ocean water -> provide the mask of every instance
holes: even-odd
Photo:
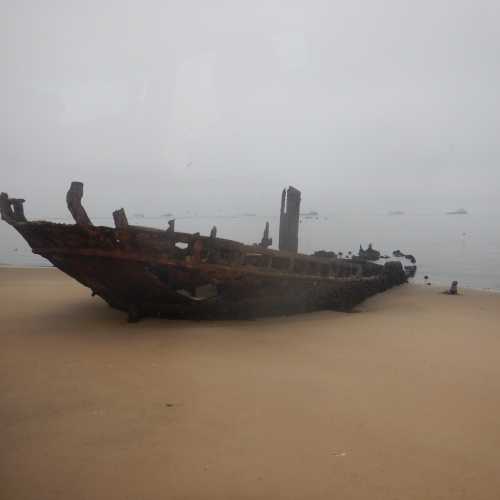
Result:
[[[486,214],[452,215],[439,214],[398,216],[333,213],[311,219],[303,218],[300,225],[299,244],[301,253],[311,253],[316,250],[352,251],[357,253],[360,243],[365,247],[370,243],[384,254],[392,255],[393,250],[399,249],[403,252],[413,254],[417,260],[418,270],[414,282],[424,282],[424,276],[428,275],[432,284],[449,285],[452,280],[459,280],[459,286],[470,288],[500,290],[500,231]],[[248,243],[254,243],[260,241],[266,220],[270,222],[270,234],[277,246],[279,217],[273,216],[177,217],[176,230],[208,234],[213,225],[217,226],[218,236]],[[0,220],[0,265],[17,266],[43,266],[50,265],[46,260],[32,253],[29,247],[13,228]],[[140,218],[130,218],[130,223],[166,229],[166,218]],[[113,226],[112,218],[93,219],[96,225]],[[71,223],[68,218],[48,220]]]

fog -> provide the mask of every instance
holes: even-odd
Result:
[[[65,194],[71,179],[85,182],[85,203],[91,215],[108,215],[118,207],[150,214],[191,211],[205,214],[250,212],[277,213],[281,189],[290,183],[302,190],[304,210],[367,212],[401,209],[418,212],[464,207],[478,211],[497,210],[500,181],[500,58],[500,5],[499,1],[428,0],[304,1],[84,1],[3,1],[1,21],[2,43],[0,189],[14,196],[27,198],[26,215],[53,216],[65,213]]]

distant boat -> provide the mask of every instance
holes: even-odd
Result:
[[[143,218],[145,217],[144,214],[140,213],[137,213],[133,214],[133,217],[136,218]]]
[[[459,209],[453,211],[449,211],[445,213],[448,215],[466,215],[469,213],[463,208],[459,208]]]
[[[310,218],[319,216],[319,213],[316,211],[308,211],[310,212],[301,213],[300,216],[307,217],[305,218]]]
[[[165,213],[160,216],[166,218],[168,217],[172,217],[174,215],[171,213]]]
[[[245,217],[254,217],[257,215],[254,213],[243,213],[242,216]]]
[[[388,215],[391,216],[398,216],[405,215],[405,213],[404,211],[396,210],[397,211],[392,211],[388,212]]]

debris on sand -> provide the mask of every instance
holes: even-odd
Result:
[[[449,295],[458,295],[458,283],[457,281],[453,281],[450,287],[450,289],[442,293]]]

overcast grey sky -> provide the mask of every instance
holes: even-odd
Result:
[[[86,182],[85,204],[91,213],[109,213],[120,206],[149,213],[189,209],[202,212],[277,212],[281,188],[290,183],[303,190],[304,208],[324,210],[363,210],[467,208],[483,209],[498,207],[500,183],[500,1],[486,0],[243,1],[189,0],[135,1],[5,0],[1,3],[2,69],[1,189],[28,199],[27,212],[43,214],[63,212],[67,187],[72,179]]]

